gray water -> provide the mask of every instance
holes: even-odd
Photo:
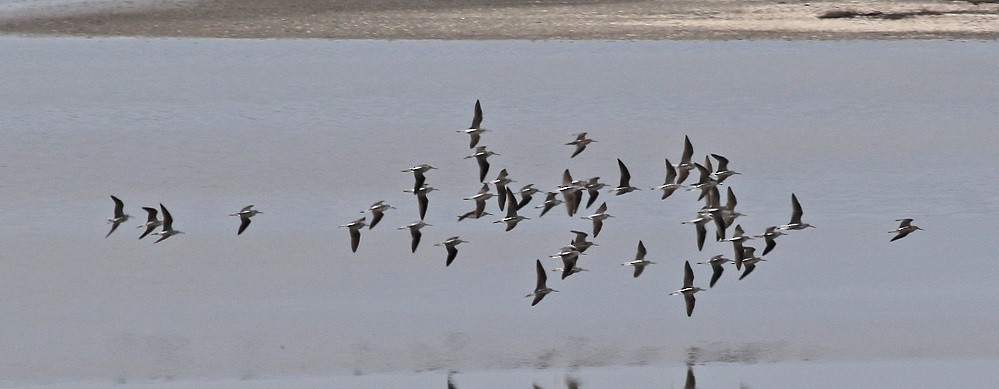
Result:
[[[441,373],[581,368],[669,367],[669,381],[681,387],[685,361],[709,372],[732,363],[774,367],[786,388],[797,382],[780,372],[814,360],[846,379],[865,374],[865,361],[945,361],[953,375],[993,384],[997,376],[987,372],[999,355],[999,297],[994,232],[999,211],[999,45],[993,42],[422,42],[271,40],[0,38],[0,211],[3,270],[0,274],[0,382],[21,383],[242,379],[434,371],[432,388],[443,382]],[[476,98],[485,109],[483,144],[502,155],[491,158],[490,178],[506,167],[518,186],[529,183],[551,191],[567,167],[577,176],[617,181],[616,157],[628,164],[639,192],[618,197],[602,194],[613,217],[579,264],[591,270],[562,281],[552,272],[548,284],[558,290],[533,308],[524,296],[535,287],[534,260],[540,257],[549,269],[560,265],[547,257],[569,241],[569,229],[590,230],[590,223],[557,209],[506,232],[490,218],[455,223],[480,185],[465,134]],[[713,289],[699,294],[693,317],[685,317],[682,298],[666,295],[681,285],[683,263],[731,253],[730,245],[708,241],[699,253],[688,220],[702,204],[682,190],[663,202],[650,188],[661,183],[663,158],[679,160],[684,134],[693,141],[696,161],[708,153],[724,154],[741,174],[726,181],[738,195],[742,226],[752,235],[789,219],[791,192],[803,202],[805,221],[819,227],[780,238],[777,247],[745,281],[730,267]],[[410,174],[399,171],[418,163],[432,163],[430,205],[422,243],[416,254],[409,253],[409,233],[395,229],[418,219]],[[158,244],[137,239],[144,206],[167,205],[183,233]],[[374,230],[364,230],[359,251],[351,254],[345,225],[377,199],[396,206]],[[619,264],[633,258],[638,239],[645,241],[652,264],[638,280]],[[134,218],[105,240],[114,194]],[[444,268],[444,249],[431,245],[455,234],[467,240],[453,265]],[[249,203],[264,211],[241,237],[232,213]],[[889,232],[905,216],[924,229],[889,245]],[[570,160],[572,134],[586,131],[599,142]],[[706,286],[711,270],[697,265],[695,285]]]

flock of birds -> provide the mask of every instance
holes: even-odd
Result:
[[[685,137],[680,162],[674,165],[666,157],[664,184],[650,189],[661,191],[661,200],[665,200],[681,188],[698,193],[697,200],[705,203],[693,219],[681,222],[695,226],[697,250],[703,250],[709,223],[714,226],[716,242],[731,242],[733,249],[732,259],[717,254],[703,263],[713,268],[709,288],[714,286],[721,276],[727,263],[733,263],[742,280],[754,271],[759,262],[776,247],[776,239],[790,232],[815,227],[802,221],[803,209],[795,194],[791,193],[791,217],[787,224],[769,226],[761,235],[749,236],[735,220],[744,215],[736,211],[738,201],[730,185],[727,189],[725,205],[721,203],[719,186],[730,177],[741,174],[728,168],[729,159],[717,154],[706,155],[703,164],[693,161],[694,150],[689,137]],[[490,168],[488,158],[498,154],[478,144],[487,130],[481,127],[483,116],[481,104],[476,100],[471,127],[457,132],[470,136],[469,148],[476,151],[464,159],[476,159],[482,189],[463,200],[475,202],[475,209],[458,216],[458,221],[481,218],[492,214],[486,210],[487,200],[496,196],[498,208],[505,216],[492,222],[505,225],[505,231],[511,231],[522,221],[531,220],[520,213],[541,190],[528,183],[516,191],[506,186],[513,182],[506,169],[502,169],[495,180],[486,181]],[[533,208],[540,209],[539,219],[557,206],[564,205],[568,217],[576,216],[582,206],[584,193],[587,197],[586,210],[595,204],[601,190],[611,185],[600,181],[600,176],[576,181],[565,168],[560,184],[546,193],[543,202]],[[589,233],[572,229],[573,240],[550,257],[562,260],[562,267],[552,269],[561,273],[562,279],[586,270],[577,266],[580,256],[595,243],[587,239],[591,236],[597,239],[605,220],[612,218],[606,202],[602,202],[593,213],[580,217],[591,221],[593,230]],[[432,225],[424,221],[429,204],[428,194],[437,189],[427,184],[426,174],[436,168],[428,164],[420,164],[401,171],[412,173],[414,177],[413,187],[405,190],[417,198],[419,220],[397,228],[411,232],[411,252],[416,252],[422,237],[421,228]],[[364,227],[372,229],[383,219],[385,212],[396,208],[383,201],[377,201],[361,213],[371,212],[370,223],[365,216],[338,227],[349,229],[351,252],[357,252]],[[158,220],[158,209],[144,206],[148,220],[137,228],[145,228],[139,239],[151,234],[160,236],[156,243],[183,232],[173,228],[173,219],[166,207],[158,204],[164,219]],[[706,290],[694,285],[694,273],[689,261],[685,261],[682,287],[669,294],[684,296],[687,316],[691,316],[695,305],[695,293]],[[558,291],[547,286],[547,274],[539,258],[535,267],[537,282],[533,292],[524,297],[533,299],[531,305],[537,305],[546,295]],[[625,195],[641,189],[631,185],[631,175],[623,160],[617,159],[620,177],[617,185],[607,191],[617,196]],[[633,277],[638,278],[646,267],[655,263],[645,259],[648,250],[640,239],[634,260],[621,264],[633,268]],[[445,265],[450,266],[457,257],[459,244],[468,242],[454,235],[433,246],[443,246],[447,253]],[[107,237],[132,216],[124,213],[124,202],[112,195],[115,204],[113,217],[108,219],[112,226]],[[249,205],[230,215],[240,219],[237,235],[242,234],[251,223],[251,218],[261,212]],[[583,132],[565,145],[574,147],[570,159],[579,156],[590,144],[598,142]],[[909,218],[895,220],[901,222],[891,241],[900,239],[919,229]],[[764,250],[757,256],[755,247],[747,246],[746,242],[755,238],[764,239]],[[684,186],[684,182],[696,170],[697,182]],[[712,159],[717,162],[717,169],[713,168]],[[732,235],[726,232],[734,225]]]

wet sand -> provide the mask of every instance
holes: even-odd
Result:
[[[774,0],[662,1],[572,0],[557,1],[489,0],[358,0],[336,1],[310,0],[224,0],[184,1],[157,0],[142,2],[86,2],[76,5],[43,5],[0,15],[0,34],[32,35],[266,38],[376,39],[546,39],[723,40],[746,39],[827,40],[854,39],[999,39],[999,5],[993,0],[975,4],[965,1],[778,1]]]

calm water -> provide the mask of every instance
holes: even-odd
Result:
[[[999,44],[992,42],[373,42],[7,38],[0,39],[0,221],[5,251],[0,279],[0,383],[237,379],[365,374],[410,386],[443,387],[444,371],[455,370],[474,387],[510,387],[480,374],[510,374],[516,385],[559,387],[568,368],[578,367],[583,384],[595,386],[624,369],[637,369],[654,378],[636,384],[682,387],[688,357],[697,362],[698,382],[710,386],[794,387],[802,370],[831,383],[943,365],[941,377],[994,385],[999,346],[999,284],[995,277],[998,244],[991,236],[999,211]],[[614,215],[579,265],[592,270],[560,281],[554,272],[548,285],[560,290],[532,308],[524,297],[534,286],[533,260],[553,254],[570,239],[569,229],[589,229],[591,224],[557,209],[505,233],[493,219],[454,222],[473,205],[461,199],[480,187],[464,134],[476,98],[485,110],[483,143],[496,152],[490,177],[506,167],[516,182],[553,190],[566,167],[577,176],[617,180],[616,157],[629,165],[635,186],[650,188],[661,183],[663,157],[678,161],[684,135],[691,136],[697,161],[710,152],[726,155],[740,175],[726,181],[739,196],[740,222],[753,235],[790,217],[790,193],[796,193],[813,228],[780,238],[777,249],[744,281],[730,267],[712,290],[700,293],[694,316],[685,317],[682,298],[666,295],[681,285],[683,263],[731,253],[731,245],[709,242],[698,252],[692,226],[680,225],[701,207],[692,192],[679,192],[664,202],[649,189],[619,197],[601,195]],[[155,245],[137,239],[141,220],[130,220],[106,240],[112,193],[126,201],[126,212],[143,219],[142,206],[167,205],[184,234]],[[421,248],[411,255],[408,232],[395,229],[418,219],[410,174],[399,171],[418,163],[432,163],[430,205]],[[396,205],[377,228],[363,231],[359,252],[350,253],[345,225],[376,199]],[[638,239],[644,241],[654,264],[637,280],[619,264],[633,258]],[[252,202],[263,212],[241,237],[231,213]],[[453,266],[445,269],[443,248],[431,246],[453,234],[466,239]],[[889,245],[889,233],[901,217],[912,217],[924,230]],[[570,135],[585,131],[599,141],[571,161]],[[711,270],[698,265],[695,284],[706,286]],[[913,386],[914,381],[885,379],[885,386]]]

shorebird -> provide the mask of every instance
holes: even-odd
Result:
[[[720,254],[712,257],[706,262],[697,262],[697,264],[707,264],[711,266],[713,270],[712,277],[709,284],[709,288],[713,288],[713,287],[718,280],[722,274],[724,270],[723,265],[728,262],[733,262],[729,259],[724,257]]]
[[[573,250],[567,251],[563,248],[563,252],[558,257],[563,261],[563,267],[552,269],[557,272],[562,271],[562,280],[573,274],[584,271],[588,271],[589,270],[578,267],[577,264],[580,253],[581,252]]]
[[[688,136],[685,136],[684,147],[680,162],[675,166],[678,172],[678,176],[676,182],[677,184],[681,184],[688,176],[690,170],[694,169],[694,165],[691,160],[693,155],[693,148]]]
[[[536,264],[537,282],[536,287],[533,293],[525,296],[525,298],[534,296],[531,306],[537,305],[544,297],[546,295],[552,292],[559,292],[546,286],[547,276],[540,260],[536,260]]]
[[[677,174],[676,168],[671,164],[667,158],[665,161],[665,169],[666,175],[663,185],[653,188],[653,190],[662,190],[663,194],[661,199],[664,200],[675,192],[681,185],[676,182]]]
[[[783,235],[788,235],[778,230],[777,231],[778,226],[771,226],[765,229],[765,233],[761,235],[757,235],[754,237],[760,238],[764,238],[766,243],[766,247],[761,255],[765,256],[768,253],[776,246],[776,238]]]
[[[900,240],[916,230],[921,230],[921,228],[910,223],[914,220],[910,218],[906,218],[904,219],[895,219],[901,223],[898,228],[889,232],[898,234],[893,237],[890,241]]]
[[[713,174],[718,183],[722,183],[726,179],[733,175],[742,174],[728,169],[729,160],[721,155],[715,154],[711,154],[718,162],[718,168]]]
[[[703,199],[709,193],[712,188],[717,186],[718,182],[714,181],[710,176],[710,171],[704,166],[694,162],[694,167],[699,171],[699,180],[697,183],[690,185],[687,189],[688,191],[697,189],[701,190],[698,200]]]
[[[544,203],[540,205],[535,207],[543,210],[539,216],[539,218],[541,217],[551,209],[556,206],[562,203],[563,201],[556,198],[559,192],[547,192],[546,197]]]
[[[737,204],[737,199],[731,187],[727,187],[727,202],[725,206],[722,210],[722,217],[726,228],[732,224],[736,218],[740,217],[745,215],[735,211]]]
[[[413,188],[414,191],[424,186],[426,179],[424,173],[432,169],[438,169],[428,164],[420,164],[401,171],[404,172],[413,172],[415,178],[415,182]]]
[[[622,264],[622,266],[633,266],[634,268],[633,277],[636,278],[640,276],[644,270],[645,266],[652,264],[655,264],[655,262],[648,261],[644,259],[647,253],[646,247],[640,239],[638,246],[635,258],[634,260]]]
[[[488,182],[495,185],[497,194],[499,208],[502,212],[507,201],[508,189],[507,191],[506,185],[515,181],[508,178],[508,174],[506,169],[502,169],[496,179]]]
[[[587,133],[583,132],[578,134],[575,134],[576,138],[575,140],[565,144],[568,145],[575,145],[575,150],[570,158],[573,158],[581,153],[585,149],[587,145],[596,141],[592,139],[586,137]]]
[[[593,236],[596,238],[601,230],[603,224],[603,220],[613,217],[612,215],[606,213],[607,209],[606,202],[603,202],[601,206],[596,210],[596,213],[586,216],[580,217],[583,219],[590,219],[593,223]]]
[[[703,246],[706,236],[706,229],[705,224],[713,220],[713,217],[709,214],[699,214],[697,218],[687,221],[682,222],[681,224],[694,224],[695,226],[697,237],[697,243],[699,251],[703,250]]]
[[[437,189],[426,185],[415,190],[410,190],[408,189],[404,191],[407,192],[413,193],[417,196],[419,209],[419,214],[422,221],[425,216],[427,209],[429,201],[426,194]]]
[[[521,198],[517,205],[518,210],[522,208],[531,202],[533,195],[540,192],[540,190],[533,188],[533,184],[527,184],[515,193],[520,194]]]
[[[464,214],[458,216],[458,220],[459,222],[465,219],[478,219],[482,217],[492,215],[490,212],[486,211],[482,212],[481,214],[477,214],[475,209],[471,211],[467,212]]]
[[[366,217],[363,217],[345,225],[339,225],[340,228],[346,227],[349,229],[350,239],[350,243],[352,252],[356,252],[360,241],[360,230],[368,224],[365,223]]]
[[[568,215],[571,217],[577,212],[581,201],[583,188],[574,184],[570,172],[566,168],[563,174],[562,183],[557,189],[563,196]]]
[[[385,212],[389,209],[397,209],[389,204],[386,204],[384,200],[380,200],[371,205],[367,210],[360,212],[363,213],[369,211],[372,213],[372,218],[371,222],[368,226],[369,230],[370,229],[374,228],[383,217]]]
[[[734,251],[735,258],[734,262],[738,270],[740,270],[744,260],[743,255],[744,251],[743,242],[754,239],[750,236],[746,236],[744,231],[740,225],[736,225],[732,238],[723,239],[723,241],[732,242]]]
[[[683,389],[696,389],[696,379],[692,369],[691,365],[687,365],[687,372],[685,381]]]
[[[595,243],[587,240],[588,234],[584,232],[575,230],[570,230],[575,236],[569,245],[581,253],[585,252],[589,247],[598,245]]]
[[[486,176],[488,173],[490,165],[487,159],[493,155],[498,155],[500,154],[490,151],[486,150],[486,146],[478,146],[475,153],[473,155],[467,156],[463,159],[475,158],[478,164],[479,168],[479,172],[480,182],[484,181]]]
[[[470,149],[475,147],[479,141],[481,134],[488,130],[480,128],[483,117],[480,101],[476,100],[472,122],[470,128],[463,130],[458,130],[459,133],[464,133],[470,135],[470,142],[469,147]]]
[[[113,217],[108,219],[108,223],[112,224],[110,231],[106,234],[105,238],[109,237],[118,227],[121,223],[127,221],[131,216],[123,212],[124,206],[122,201],[118,198],[112,195],[111,194],[112,201],[113,200],[115,205],[114,210]]]
[[[517,206],[515,198],[512,196],[508,196],[508,204],[506,217],[499,220],[493,222],[496,223],[505,223],[507,226],[505,231],[509,231],[516,227],[517,224],[522,220],[529,220],[529,218],[522,216],[518,215],[517,210]]]
[[[459,221],[467,217],[473,215],[474,215],[476,219],[482,216],[486,205],[486,200],[494,196],[494,194],[490,193],[488,184],[484,184],[481,188],[475,195],[468,197],[463,198],[463,200],[468,200],[475,201],[476,205],[475,210],[465,214],[469,216],[467,216],[459,218]]]
[[[588,192],[588,198],[586,206],[587,210],[595,202],[599,195],[599,190],[607,185],[599,182],[599,177],[592,177],[582,183],[583,188]]]
[[[397,228],[400,230],[409,229],[412,237],[411,246],[411,250],[414,254],[420,242],[422,235],[420,229],[426,226],[433,226],[430,224],[426,223],[422,220]]]
[[[695,298],[694,294],[699,291],[704,291],[702,288],[693,286],[694,275],[691,267],[689,261],[685,261],[684,277],[683,282],[683,288],[669,294],[672,295],[682,294],[684,296],[687,316],[690,317],[695,305]]]
[[[801,206],[796,196],[792,192],[792,214],[791,219],[789,223],[785,225],[779,226],[778,229],[783,230],[801,230],[809,227],[813,228],[815,227],[807,223],[802,223],[801,219],[803,215],[803,211]]]
[[[614,188],[609,191],[617,195],[622,195],[639,189],[630,185],[630,181],[631,177],[630,173],[624,163],[619,159],[617,159],[618,165],[620,172],[620,181],[618,186]]]
[[[144,223],[136,228],[141,228],[145,227],[146,229],[139,238],[140,240],[149,234],[158,227],[162,225],[162,221],[157,218],[158,210],[154,208],[150,207],[141,207],[146,211],[148,215],[146,223]]]
[[[231,216],[236,216],[240,217],[241,223],[238,230],[237,235],[240,235],[244,232],[251,222],[250,218],[258,214],[262,214],[263,212],[257,210],[251,209],[255,206],[251,204],[244,207],[238,212],[230,215]]]
[[[453,236],[440,243],[433,244],[436,246],[444,246],[448,254],[446,260],[446,266],[449,266],[454,260],[458,252],[456,245],[469,242],[462,240],[457,236]]]
[[[750,274],[754,270],[757,263],[766,260],[761,257],[755,256],[755,247],[745,247],[744,250],[742,262],[746,269],[740,277],[739,280],[741,280]]]
[[[162,227],[161,231],[152,233],[155,235],[160,235],[161,237],[153,243],[157,243],[166,239],[174,235],[181,234],[184,232],[177,230],[173,229],[172,225],[173,221],[171,214],[168,211],[161,203],[160,205],[161,211],[163,215]]]

